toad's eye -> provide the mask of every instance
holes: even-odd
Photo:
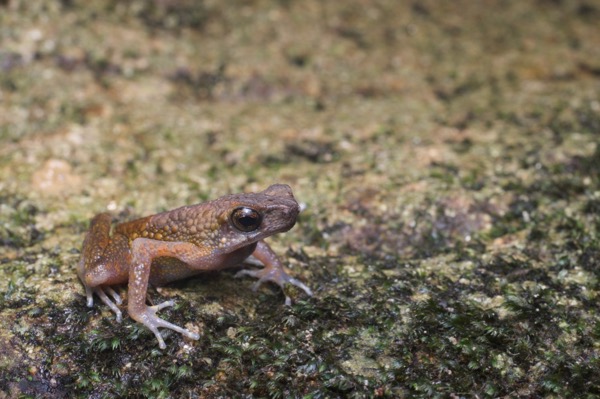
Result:
[[[243,232],[250,232],[254,231],[258,229],[261,223],[262,219],[261,215],[256,210],[246,207],[241,207],[234,210],[231,215],[231,220],[234,227]]]

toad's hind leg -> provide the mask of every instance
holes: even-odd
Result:
[[[92,219],[89,230],[83,244],[82,255],[77,267],[77,273],[85,288],[88,308],[93,306],[93,294],[97,295],[115,314],[118,322],[122,321],[122,314],[118,307],[122,302],[120,296],[109,285],[119,284],[127,281],[128,267],[131,257],[126,237],[119,235],[113,239],[110,238],[110,232],[111,218],[109,214],[104,213],[98,215]],[[107,294],[111,295],[112,301]]]

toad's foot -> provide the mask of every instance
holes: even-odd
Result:
[[[199,334],[190,331],[168,322],[156,316],[156,312],[166,307],[173,306],[175,303],[171,299],[158,305],[146,307],[142,310],[133,314],[130,313],[133,318],[147,327],[154,333],[159,343],[160,349],[165,349],[166,345],[158,328],[167,328],[175,331],[191,339],[195,340],[199,340]]]
[[[272,268],[266,267],[262,269],[255,269],[251,270],[247,269],[242,270],[235,274],[236,278],[247,276],[258,278],[258,280],[253,286],[253,290],[255,291],[265,282],[271,281],[280,286],[284,292],[286,305],[290,306],[292,302],[290,297],[285,292],[284,288],[285,284],[290,284],[303,290],[307,295],[312,296],[313,294],[309,287],[300,281],[290,276],[284,271],[279,268]]]
[[[88,308],[93,306],[93,294],[96,294],[101,300],[104,303],[116,314],[116,321],[120,323],[122,320],[122,313],[117,306],[122,304],[122,300],[118,293],[113,290],[112,288],[107,286],[105,287],[100,286],[91,288],[86,286],[85,288],[86,292],[87,304]],[[106,292],[112,296],[113,300],[110,299],[106,294]]]

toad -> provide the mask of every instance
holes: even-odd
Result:
[[[171,329],[191,339],[200,339],[198,334],[173,324],[156,316],[159,310],[174,305],[174,301],[168,300],[154,306],[147,306],[146,299],[148,285],[161,286],[176,280],[184,279],[206,271],[220,270],[236,266],[251,256],[265,265],[262,269],[242,270],[235,276],[251,276],[259,279],[254,285],[255,290],[264,282],[274,282],[282,288],[287,284],[297,286],[311,296],[312,292],[305,284],[287,274],[280,260],[264,239],[277,233],[288,231],[294,226],[300,208],[289,186],[276,183],[262,192],[227,195],[212,201],[184,207],[116,225],[111,236],[111,216],[105,212],[93,218],[83,244],[82,255],[77,268],[77,274],[85,287],[87,306],[92,307],[94,294],[114,312],[119,323],[123,316],[117,305],[122,305],[122,298],[111,286],[128,283],[127,311],[130,317],[150,329],[156,337],[161,349],[167,347],[158,328]],[[286,295],[285,305],[291,305],[291,298]]]

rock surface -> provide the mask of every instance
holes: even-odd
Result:
[[[600,272],[600,5],[591,1],[400,2],[393,0],[328,2],[316,1],[71,1],[37,2],[10,0],[0,4],[0,397],[191,397],[591,397],[600,395]],[[88,221],[97,212],[110,211],[120,221],[236,192],[261,190],[275,182],[290,184],[304,208],[296,228],[271,240],[294,274],[314,288],[315,296],[286,309],[276,288],[251,292],[251,281],[232,279],[233,273],[211,274],[149,292],[151,302],[173,297],[180,307],[162,314],[169,320],[202,332],[197,343],[169,334],[166,351],[159,351],[151,333],[127,318],[119,325],[104,306],[88,309],[74,270]]]

